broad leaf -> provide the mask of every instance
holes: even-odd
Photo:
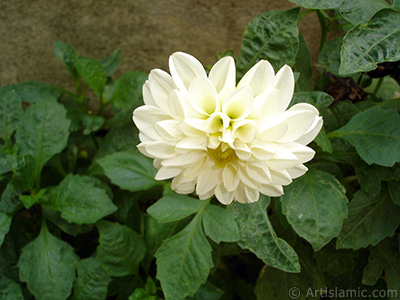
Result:
[[[333,98],[329,95],[324,92],[318,91],[311,91],[309,92],[301,92],[295,93],[292,100],[290,104],[290,106],[292,106],[298,103],[307,103],[311,104],[319,109],[328,107],[333,102]]]
[[[118,67],[122,59],[121,54],[121,50],[118,48],[113,51],[113,53],[109,57],[102,59],[99,60],[99,61],[103,68],[107,77],[110,77]]]
[[[294,72],[299,72],[300,76],[295,85],[295,92],[307,91],[311,90],[312,76],[312,72],[311,59],[309,51],[306,43],[301,33],[299,33],[299,48],[298,52],[296,56],[295,63],[293,67]]]
[[[77,56],[74,60],[74,65],[84,81],[97,95],[100,98],[102,98],[103,89],[106,82],[106,75],[104,70],[101,64],[92,58],[86,57]]]
[[[74,284],[74,292],[73,296],[71,300],[95,300],[106,299],[107,293],[107,289],[108,285],[111,281],[111,277],[107,274],[105,270],[101,268],[98,262],[95,258],[91,257],[86,259],[81,260],[77,265],[77,269],[78,275],[76,280]]]
[[[205,283],[208,276],[209,272],[213,265],[211,257],[211,247],[205,236],[201,227],[201,215],[199,212],[195,217],[182,231],[165,241],[158,250],[155,255],[157,259],[157,279],[161,280],[161,285],[166,300],[182,299],[186,296],[193,296],[201,284]]]
[[[18,206],[19,202],[20,204],[19,198],[21,194],[22,191],[15,188],[11,181],[9,182],[6,187],[1,196],[0,205],[0,212],[2,212],[6,214],[13,214]]]
[[[339,234],[343,221],[347,216],[347,200],[344,187],[331,175],[322,171],[310,170],[303,176],[295,180],[292,184],[285,188],[285,194],[281,197],[282,211],[293,228],[299,235],[311,243],[315,250],[319,250],[333,238]]]
[[[342,229],[337,239],[336,248],[348,248],[357,249],[371,245],[375,245],[384,238],[392,235],[400,223],[400,208],[393,203],[386,188],[383,188],[379,194],[374,197],[369,195],[362,190],[358,191],[349,205],[349,213],[348,218],[344,220]]]
[[[265,59],[269,61],[277,72],[284,64],[293,65],[299,48],[299,32],[297,26],[297,20],[299,12],[299,8],[295,8],[287,11],[273,11],[262,14],[251,21],[246,28],[243,36],[241,49],[238,55],[236,64],[238,77],[240,78],[255,64],[260,60]]]
[[[10,137],[16,129],[19,121],[23,112],[22,105],[21,101],[17,94],[12,88],[8,86],[3,86],[5,87],[0,88],[0,112],[1,116],[0,125],[0,138],[7,143],[10,139]]]
[[[147,212],[154,218],[160,222],[170,222],[179,220],[197,212],[203,206],[204,202],[186,195],[182,195],[175,193],[168,193],[154,204],[148,208]]]
[[[30,155],[34,158],[36,172],[39,172],[47,161],[56,154],[62,151],[66,146],[69,134],[69,128],[70,122],[66,117],[66,110],[62,105],[52,102],[39,102],[29,107],[25,112],[17,130],[16,140],[20,147],[20,151],[22,155]]]
[[[340,76],[339,72],[340,64],[340,51],[343,40],[343,37],[339,37],[341,38],[337,38],[327,41],[324,45],[322,49],[319,54],[318,63],[323,67],[325,71],[328,71],[337,76]]]
[[[390,196],[393,202],[399,206],[400,206],[400,181],[392,181],[388,182],[388,187]]]
[[[377,64],[388,61],[396,61],[400,60],[400,50],[397,44],[400,38],[400,12],[390,9],[386,9],[375,14],[367,25],[360,24],[349,31],[344,38],[341,53],[341,65],[339,71],[340,74],[348,74],[358,72],[365,72],[375,69]],[[363,6],[369,6],[364,4]]]
[[[55,43],[54,52],[56,56],[56,57],[64,62],[67,69],[70,73],[72,78],[76,81],[75,82],[79,79],[79,75],[74,65],[74,61],[77,56],[74,49],[69,45],[56,40]]]
[[[72,286],[75,279],[75,265],[78,259],[71,246],[67,243],[57,238],[50,233],[44,224],[38,237],[24,248],[20,257],[18,264],[20,271],[20,278],[22,282],[26,282],[29,289],[38,300],[63,300],[67,299],[71,292]]]
[[[50,193],[45,199],[43,204],[51,208],[61,212],[61,217],[70,222],[81,224],[91,224],[96,222],[102,218],[116,211],[117,207],[112,202],[105,190],[102,189],[95,186],[95,182],[91,177],[75,175],[70,174],[54,189]]]
[[[12,219],[12,216],[8,215],[4,213],[0,212],[0,246],[2,245],[6,234],[7,234],[10,228]]]
[[[85,128],[83,132],[84,135],[88,135],[93,132],[95,132],[100,129],[103,124],[104,124],[105,120],[102,116],[99,116],[84,114],[81,115],[81,120],[84,127]]]
[[[10,86],[10,91],[9,95],[14,95],[14,97],[18,97],[21,102],[31,103],[35,103],[40,101],[51,102],[56,102],[60,97],[63,92],[62,88],[46,83],[33,81],[31,82],[26,82],[22,83],[14,84]]]
[[[344,0],[289,0],[289,1],[305,8],[312,9],[332,9],[337,8],[341,5]]]
[[[105,269],[110,276],[120,277],[132,274],[137,274],[140,261],[142,260],[146,252],[146,248],[141,236],[137,233],[128,227],[120,224],[103,220],[96,224],[100,234],[99,245],[97,248],[97,259],[102,267]]]
[[[7,277],[2,275],[0,275],[0,299],[5,300],[24,300],[24,299],[20,285],[15,282]]]
[[[193,297],[187,297],[183,300],[216,300],[221,299],[221,298],[224,293],[224,291],[217,287],[213,284],[209,282],[207,282],[207,283],[201,286]]]
[[[205,209],[203,217],[203,225],[206,235],[210,237],[214,242],[219,243],[222,241],[225,242],[237,242],[240,238],[239,231],[233,215],[226,209],[218,206],[212,205],[208,205]]]
[[[280,269],[287,272],[300,272],[300,266],[297,255],[293,249],[285,240],[278,238],[270,222],[266,209],[270,201],[269,197],[262,196],[258,202],[250,204],[241,204],[237,202],[233,203],[227,208],[234,214],[240,233],[240,240],[238,244],[241,248],[250,250],[267,265],[273,267]]]
[[[363,23],[367,23],[374,14],[380,10],[391,7],[386,1],[382,0],[368,0],[360,1],[348,0],[344,0],[340,7],[339,7],[341,15],[348,21],[354,24]]]
[[[154,178],[156,174],[156,170],[153,166],[151,160],[138,153],[128,152],[117,152],[99,159],[96,162],[101,166],[104,171],[105,175],[111,179],[111,182],[123,189],[130,191],[137,191],[149,189],[151,187],[159,184]]]
[[[328,134],[328,137],[339,137],[346,140],[355,147],[361,158],[369,164],[377,164],[383,166],[390,167],[400,160],[400,117],[396,110],[390,109],[386,110],[376,107],[357,114],[343,127],[335,131]]]
[[[142,87],[144,83],[147,79],[147,74],[139,71],[134,71],[123,74],[116,82],[114,93],[112,100],[113,104],[116,108],[122,109],[128,107],[133,109],[141,104],[140,102],[142,95]]]
[[[371,250],[369,257],[369,264],[365,267],[362,280],[363,284],[368,285],[374,285],[377,281],[382,275],[383,270],[385,270],[385,276],[387,283],[387,291],[400,291],[400,255],[397,241],[392,239],[385,239],[380,243],[373,248]],[[391,299],[398,299],[396,295],[395,297],[391,297]]]

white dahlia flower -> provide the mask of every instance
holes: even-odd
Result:
[[[222,204],[228,204],[235,200],[245,204],[258,201],[260,192],[268,196],[279,196],[283,194],[283,186],[290,184],[292,180],[304,174],[307,170],[303,163],[310,161],[316,152],[306,146],[316,137],[322,126],[322,120],[317,109],[310,104],[299,103],[286,110],[291,100],[294,89],[294,77],[291,68],[285,64],[276,75],[269,61],[262,60],[250,69],[236,86],[236,73],[234,60],[231,56],[220,59],[212,68],[208,76],[200,62],[192,56],[178,51],[169,57],[169,66],[171,75],[159,69],[153,69],[143,87],[143,96],[145,105],[136,109],[133,114],[133,119],[139,130],[141,143],[137,146],[143,154],[154,159],[154,165],[158,170],[156,180],[163,180],[173,178],[171,187],[178,193],[187,194],[196,191],[200,199],[206,199],[214,195]]]

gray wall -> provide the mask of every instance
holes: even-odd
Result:
[[[153,68],[159,67],[167,70],[168,56],[178,50],[187,52],[195,56],[204,64],[214,64],[216,51],[222,52],[232,48],[237,56],[240,46],[242,34],[246,25],[251,19],[268,10],[292,8],[296,6],[286,0],[164,0],[53,0],[0,0],[0,85],[36,80],[55,84],[70,89],[71,83],[62,63],[56,59],[53,53],[54,41],[59,40],[73,46],[80,55],[89,56],[99,59],[108,56],[117,47],[121,47],[123,59],[116,77],[125,72],[133,70],[141,70],[147,72]],[[303,33],[314,57],[319,41],[319,25],[314,13],[304,18],[300,25],[300,29]]]

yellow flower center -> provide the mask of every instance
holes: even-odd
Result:
[[[223,168],[229,163],[233,162],[238,159],[238,158],[234,150],[225,144],[221,143],[216,149],[207,148],[209,149],[207,151],[209,156],[213,159],[217,167],[222,168]]]

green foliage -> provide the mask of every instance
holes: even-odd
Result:
[[[74,88],[72,92],[51,84],[33,81],[0,87],[0,299],[77,300],[241,299],[254,300],[338,298],[327,293],[333,291],[358,289],[372,295],[373,291],[386,292],[380,299],[398,299],[400,294],[399,277],[400,174],[399,61],[399,1],[369,0],[289,0],[303,8],[266,12],[253,19],[246,27],[236,62],[238,79],[261,59],[269,59],[276,72],[285,64],[293,67],[296,79],[295,92],[290,104],[309,103],[317,108],[323,117],[323,129],[310,145],[316,153],[305,174],[284,188],[284,195],[279,198],[260,197],[258,202],[249,204],[233,203],[225,207],[213,198],[201,201],[192,195],[180,195],[171,190],[171,183],[154,179],[157,172],[152,161],[137,151],[138,131],[132,122],[132,111],[142,104],[142,89],[148,75],[140,71],[131,71],[114,78],[122,59],[120,48],[100,60],[82,56],[70,45],[55,41],[54,53],[71,75]],[[315,12],[321,25],[321,37],[317,65],[311,58],[307,43],[298,28],[300,21]],[[235,56],[231,49],[222,54]]]

